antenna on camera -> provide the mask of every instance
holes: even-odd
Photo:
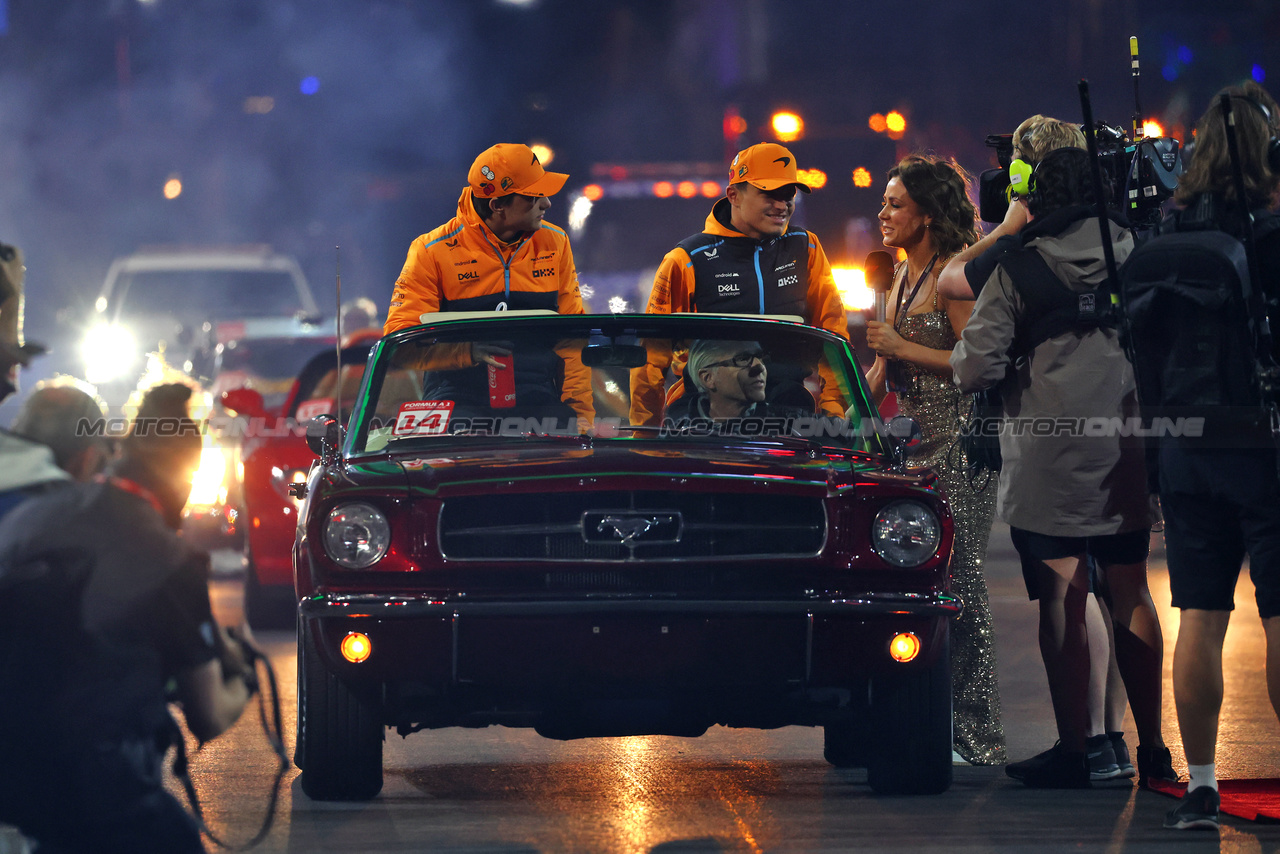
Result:
[[[335,341],[337,369],[335,383],[335,403],[337,420],[340,427],[343,423],[341,411],[342,391],[342,310],[340,260],[340,246],[335,246],[336,307],[335,326],[336,339]]]
[[[1081,79],[1078,85],[1084,122],[1084,130],[1092,173],[1097,216],[1101,233],[1101,239],[1108,279],[1108,289],[1116,300],[1119,291],[1118,284],[1119,280],[1106,205],[1106,197],[1104,191],[1087,79]]]
[[[1132,118],[1133,129],[1132,138],[1135,142],[1142,138],[1143,121],[1141,115],[1139,83],[1140,79],[1140,71],[1138,41],[1136,35],[1129,38],[1131,58],[1131,74],[1133,83],[1135,111]]]

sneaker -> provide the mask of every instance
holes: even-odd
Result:
[[[1202,829],[1217,830],[1219,826],[1219,813],[1220,801],[1219,792],[1209,786],[1201,786],[1183,796],[1177,807],[1167,813],[1163,826],[1168,829]]]
[[[1085,752],[1069,752],[1058,743],[1053,748],[1027,760],[1006,766],[1006,774],[1032,788],[1052,788],[1056,789],[1079,788],[1090,788],[1090,775]]]
[[[1100,781],[1113,779],[1119,777],[1121,773],[1110,737],[1106,733],[1086,738],[1086,756],[1089,769],[1089,778],[1093,781]]]
[[[1132,779],[1136,774],[1135,767],[1131,760],[1129,750],[1121,732],[1110,732],[1106,734],[1110,739],[1119,772],[1115,778]]]
[[[1179,782],[1179,776],[1172,766],[1170,750],[1166,747],[1150,748],[1139,745],[1137,751],[1139,786],[1145,788],[1149,787],[1149,780],[1153,779],[1171,782]]]
[[[1040,753],[1026,760],[1005,764],[1006,775],[1021,782],[1029,771],[1048,762],[1060,742],[1055,742],[1054,747]]]

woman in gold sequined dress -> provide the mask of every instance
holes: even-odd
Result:
[[[983,566],[996,496],[994,484],[979,492],[970,484],[956,439],[968,402],[953,384],[948,359],[968,319],[973,303],[948,301],[937,292],[937,275],[956,252],[977,240],[975,208],[968,198],[966,174],[953,162],[913,154],[891,169],[879,218],[885,246],[905,251],[906,260],[897,267],[885,322],[868,322],[867,342],[879,355],[866,377],[878,402],[889,392],[895,393],[901,412],[918,420],[925,444],[912,461],[938,470],[955,520],[955,543],[951,572],[952,591],[964,601],[964,613],[951,626],[954,749],[966,762],[988,766],[1006,762],[1004,734],[1001,722],[995,646]]]

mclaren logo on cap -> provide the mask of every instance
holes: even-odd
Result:
[[[790,157],[781,157],[774,160],[773,162],[777,163],[781,163],[785,169],[790,163]]]

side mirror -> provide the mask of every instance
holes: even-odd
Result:
[[[893,468],[900,469],[905,468],[906,460],[922,445],[922,432],[919,424],[915,419],[902,415],[896,415],[885,424],[885,434],[890,446],[890,451]]]
[[[266,417],[264,398],[259,391],[250,388],[240,387],[223,392],[220,399],[223,406],[237,415],[245,415],[253,418]]]
[[[326,462],[336,459],[341,445],[343,431],[338,421],[331,415],[326,414],[317,416],[307,422],[306,435],[306,441],[310,449]]]

